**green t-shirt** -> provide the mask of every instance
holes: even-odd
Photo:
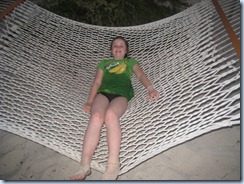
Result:
[[[103,70],[103,76],[102,83],[99,89],[98,88],[98,92],[103,92],[111,94],[117,94],[126,97],[129,101],[134,95],[134,91],[131,82],[131,77],[133,74],[133,67],[138,63],[135,59],[131,58],[125,58],[124,60],[120,60],[108,59],[103,60],[98,64],[97,68]]]

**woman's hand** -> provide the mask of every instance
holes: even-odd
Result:
[[[86,103],[85,105],[84,103],[83,110],[84,112],[90,114],[91,108],[91,104],[90,103]]]
[[[148,100],[151,101],[157,101],[158,100],[160,95],[158,91],[156,90],[155,89],[153,86],[150,86],[147,88],[148,92]]]

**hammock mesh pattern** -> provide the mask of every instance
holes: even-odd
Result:
[[[82,105],[85,103],[90,90],[98,62],[102,59],[111,57],[109,46],[112,38],[119,35],[123,36],[128,40],[130,47],[130,56],[136,58],[151,81],[160,92],[161,98],[155,103],[145,101],[147,92],[134,75],[132,80],[135,91],[135,97],[129,102],[128,111],[121,117],[122,141],[120,158],[121,162],[121,175],[144,161],[170,148],[213,130],[234,125],[240,123],[240,62],[220,19],[211,1],[203,0],[186,10],[171,17],[144,25],[128,27],[106,27],[90,25],[70,20],[47,11],[28,1],[24,2],[16,8],[1,21],[0,35],[0,129],[16,134],[43,145],[77,161],[80,161],[84,134],[90,117],[82,111]],[[221,0],[220,4],[239,39],[240,39],[240,1]],[[107,156],[106,131],[103,126],[99,144],[95,152],[91,166],[93,169],[103,172],[106,166]]]

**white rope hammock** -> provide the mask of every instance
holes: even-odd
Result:
[[[128,109],[121,119],[122,137],[122,142],[120,158],[121,162],[121,175],[146,160],[170,148],[213,130],[234,125],[240,123],[240,62],[220,19],[211,1],[204,0],[186,10],[171,17],[144,25],[128,27],[106,27],[90,25],[66,19],[43,9],[32,3],[27,1],[16,8],[1,21],[0,34],[0,129],[16,134],[41,144],[77,161],[80,161],[83,138],[89,116],[82,111],[82,106],[86,101],[94,76],[97,64],[101,59],[110,57],[109,45],[113,37],[120,35],[128,40],[130,47],[130,56],[136,58],[151,81],[160,92],[161,96],[159,102],[153,103],[145,101],[146,91],[137,79],[133,76],[133,84],[135,91],[135,97],[130,101]],[[223,0],[219,2],[239,39],[240,39],[240,1]],[[101,139],[92,161],[92,168],[102,172],[104,171],[107,159],[106,128],[102,128]]]

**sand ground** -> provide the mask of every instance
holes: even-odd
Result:
[[[220,129],[203,135],[177,146],[166,151],[142,163],[133,169],[123,175],[119,176],[118,180],[241,180],[241,164],[240,143],[241,139],[240,134],[240,126],[232,126],[234,127]],[[68,179],[70,175],[74,174],[79,168],[79,163],[56,152],[43,146],[21,137],[1,130],[0,133],[0,180],[64,180]],[[87,180],[100,180],[102,173],[92,170],[92,174],[85,179]]]

